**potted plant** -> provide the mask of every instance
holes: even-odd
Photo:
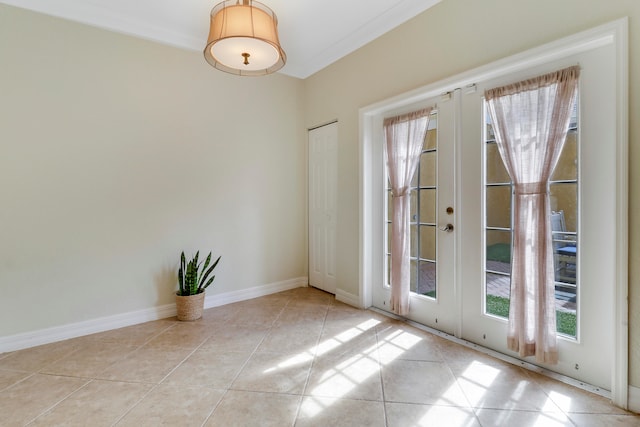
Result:
[[[177,316],[178,320],[187,321],[197,320],[201,317],[204,304],[205,289],[215,280],[215,274],[210,279],[209,277],[217,265],[221,258],[221,256],[210,266],[212,256],[211,251],[202,266],[202,262],[198,263],[199,250],[187,264],[184,252],[181,253],[180,264],[178,275],[179,288],[176,294],[176,300]]]

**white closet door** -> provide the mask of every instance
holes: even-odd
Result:
[[[336,290],[336,217],[337,161],[338,127],[336,122],[309,131],[308,137],[309,145],[309,281],[310,285],[334,294]]]

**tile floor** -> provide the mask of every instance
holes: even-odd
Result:
[[[312,288],[301,288],[205,311],[203,318],[193,323],[162,320],[11,353],[0,354],[0,425],[5,426],[298,426],[444,426],[449,427],[500,426],[640,426],[640,418],[615,407],[603,398],[513,366],[374,312],[358,310],[335,301],[334,297]]]

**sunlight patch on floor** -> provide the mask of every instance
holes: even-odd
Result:
[[[500,415],[497,417],[492,419],[493,425],[503,425],[507,426],[512,425],[525,425],[528,427],[565,427],[571,424],[566,415],[560,412],[550,412],[546,413],[542,412],[516,411],[500,411]]]
[[[307,418],[312,418],[318,415],[327,408],[323,405],[316,399],[307,399],[304,403],[300,408],[300,415],[304,415],[306,419]]]
[[[312,390],[310,394],[316,396],[344,397],[374,374],[379,374],[379,366],[377,360],[365,354],[361,355],[356,355],[339,364],[334,367],[327,370],[322,376],[321,383]]]
[[[549,394],[550,399],[554,402],[561,408],[570,408],[572,400],[570,396],[553,391],[552,390]]]
[[[429,408],[418,422],[417,426],[437,426],[442,424],[443,420],[446,420],[447,427],[462,427],[477,426],[476,417],[470,409],[456,407],[442,406],[430,406]]]
[[[489,388],[494,382],[500,373],[499,369],[489,366],[477,361],[473,361],[465,370],[462,375],[456,380],[454,376],[454,381],[448,389],[443,393],[441,398],[435,403],[438,405],[450,405],[459,406],[461,387],[466,388],[463,394],[472,406],[478,406],[483,399]]]
[[[319,356],[323,355],[333,350],[359,336],[363,333],[375,327],[380,321],[374,319],[370,319],[354,327],[348,329],[318,344],[316,351],[316,355]]]
[[[346,395],[373,375],[379,375],[379,365],[377,355],[377,344],[367,348],[343,361],[337,361],[336,364],[325,371],[321,378],[321,383],[311,391],[312,395],[322,396],[341,397]],[[320,344],[317,353],[319,356],[324,355],[375,327],[380,321],[374,319],[370,319],[354,327],[339,333],[332,338]]]
[[[568,421],[566,416],[562,413],[558,412],[549,412],[547,413],[539,413],[537,418],[533,425],[535,427],[545,427],[566,426]]]
[[[467,393],[472,405],[479,403],[484,395],[501,373],[500,369],[493,367],[477,361],[473,361],[464,371],[459,381],[466,386]]]
[[[300,353],[286,360],[271,368],[267,369],[263,372],[265,374],[272,373],[278,370],[285,369],[289,368],[294,366],[303,364],[313,360],[313,355],[307,352],[303,352],[305,353]]]
[[[382,344],[380,346],[380,350],[386,355],[382,363],[387,364],[394,360],[414,346],[422,340],[422,338],[408,332],[402,330],[398,330],[393,332],[382,340]]]

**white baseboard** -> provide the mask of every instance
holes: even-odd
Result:
[[[176,315],[175,303],[151,308],[83,321],[9,336],[0,337],[0,353],[8,352],[78,337],[146,322],[174,316]]]
[[[640,413],[640,388],[632,386],[628,386],[628,410],[636,413]]]
[[[210,295],[205,297],[204,308],[210,308],[264,296],[296,288],[308,286],[308,277],[300,277],[283,281],[241,290],[219,294]]]
[[[337,288],[335,296],[336,300],[355,307],[360,308],[364,308],[361,305],[360,298],[357,296]]]
[[[73,323],[4,337],[0,337],[0,354],[8,352],[78,337],[96,333],[175,316],[177,311],[174,303],[160,306]],[[205,309],[218,306],[250,299],[300,287],[305,287],[309,284],[306,276],[242,290],[207,296],[204,305]]]

